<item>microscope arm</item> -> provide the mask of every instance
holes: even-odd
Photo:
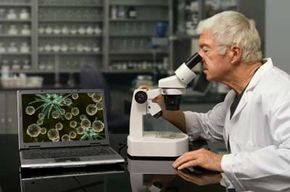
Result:
[[[143,134],[143,115],[149,114],[152,116],[157,117],[161,116],[161,112],[162,112],[161,108],[157,103],[153,102],[153,99],[159,95],[160,95],[160,89],[144,90],[146,89],[136,89],[134,92],[131,105],[130,118],[130,135],[134,138],[139,139],[137,138],[142,138]]]

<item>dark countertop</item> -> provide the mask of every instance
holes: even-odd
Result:
[[[188,192],[192,191],[199,192],[213,191],[217,192],[225,190],[218,182],[220,175],[216,173],[208,172],[199,172],[191,173],[186,171],[180,172],[176,172],[171,166],[173,159],[131,159],[126,156],[126,147],[123,146],[126,142],[126,134],[111,135],[111,145],[126,158],[126,163],[118,166],[98,167],[97,166],[84,168],[65,169],[36,170],[32,172],[26,171],[19,174],[19,163],[17,134],[2,134],[0,137],[0,151],[1,155],[0,174],[0,192],[50,192],[65,191],[69,192],[80,191],[105,191],[109,192],[122,191],[131,191],[135,192],[148,191],[184,191]],[[205,183],[210,181],[216,184]]]

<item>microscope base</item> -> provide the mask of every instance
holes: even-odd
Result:
[[[188,137],[186,134],[179,132],[161,132],[152,131],[148,132],[143,132],[143,137],[139,138],[135,138],[129,135],[127,139],[128,149],[127,151],[130,156],[135,157],[177,157],[188,151]]]

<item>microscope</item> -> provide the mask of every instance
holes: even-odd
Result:
[[[197,53],[195,53],[175,71],[175,75],[164,78],[159,80],[157,89],[148,90],[142,89],[137,89],[134,91],[131,105],[129,135],[127,138],[127,143],[128,147],[127,152],[131,157],[176,157],[188,151],[188,138],[187,134],[181,132],[151,131],[144,131],[143,116],[147,114],[157,118],[162,116],[162,110],[158,103],[152,101],[160,94],[164,96],[165,105],[167,110],[179,110],[179,106],[181,101],[181,95],[185,94],[187,85],[196,77],[196,74],[192,71],[193,67],[201,61],[202,57]]]

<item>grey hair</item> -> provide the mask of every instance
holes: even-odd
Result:
[[[242,61],[245,62],[253,62],[260,61],[262,58],[261,44],[261,40],[258,32],[256,28],[254,20],[249,19],[242,14],[238,12],[234,11],[224,11],[217,14],[207,19],[200,22],[197,28],[197,33],[200,34],[208,30],[213,32],[215,39],[222,45],[230,46],[235,45],[239,46],[243,50]]]

